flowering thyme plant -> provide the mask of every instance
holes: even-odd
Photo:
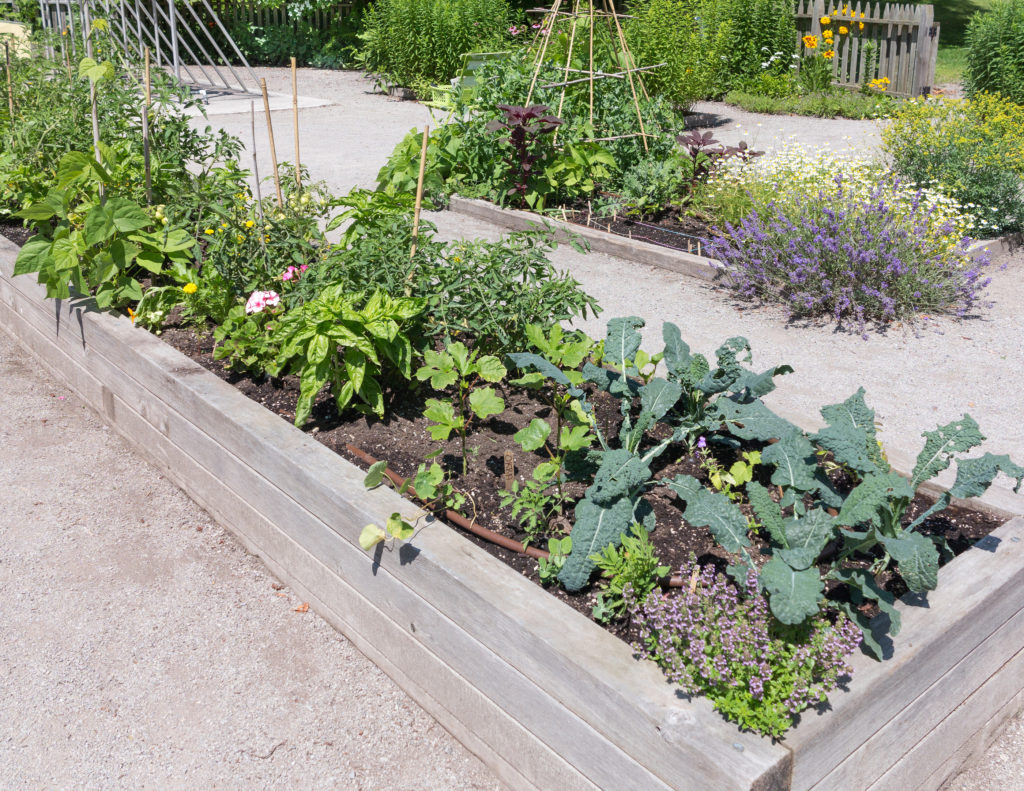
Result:
[[[971,239],[963,237],[951,245],[948,238],[955,228],[948,222],[934,230],[933,208],[928,208],[917,195],[907,205],[897,206],[885,198],[886,186],[880,185],[866,197],[851,195],[844,177],[836,175],[831,189],[823,189],[814,198],[786,204],[771,202],[747,215],[738,225],[727,224],[706,247],[708,254],[724,262],[725,279],[744,296],[783,302],[794,316],[832,315],[838,323],[852,318],[863,335],[868,321],[884,322],[925,312],[949,312],[962,317],[976,305],[990,280],[982,275],[988,260],[972,260],[967,251]]]
[[[860,628],[841,615],[834,624],[820,616],[812,620],[800,635],[794,635],[772,618],[766,598],[758,590],[757,575],[751,571],[742,592],[711,565],[699,566],[692,560],[681,567],[680,575],[691,584],[679,595],[667,598],[657,589],[643,601],[638,601],[630,589],[624,597],[641,634],[635,646],[637,652],[650,657],[688,694],[705,694],[722,714],[745,728],[776,737],[784,734],[800,711],[826,700],[827,694],[853,673],[847,660],[861,643]]]

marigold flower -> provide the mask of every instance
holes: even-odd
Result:
[[[818,40],[817,36],[810,35],[806,35],[802,37],[802,41],[806,48],[811,49],[816,49],[818,45]]]
[[[831,49],[822,52],[822,57],[828,60],[833,59],[835,55],[835,51]]]
[[[838,29],[839,34],[842,35],[846,35],[850,32],[846,26],[840,26]]]
[[[859,30],[862,31],[864,30],[865,24],[864,22],[858,22]]]
[[[822,16],[820,19],[820,24],[825,25],[829,25],[832,21],[830,17],[826,15],[827,16]]]
[[[183,288],[183,292],[186,294],[191,294],[195,293],[198,289],[198,285],[192,282],[188,282]]]

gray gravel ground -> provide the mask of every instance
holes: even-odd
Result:
[[[288,588],[275,589],[275,578],[186,496],[145,462],[64,387],[53,382],[9,336],[0,331],[0,488],[3,493],[0,525],[0,789],[315,789],[436,791],[501,788],[494,776],[376,667],[313,612],[295,612],[301,603]]]
[[[5,678],[0,690],[0,785],[19,777],[11,787],[318,787],[408,789],[494,788],[497,782],[371,665],[313,615],[293,613],[294,599],[275,595],[270,577],[176,489],[139,461],[75,401],[32,369],[5,338],[0,338],[1,437],[14,451],[3,454],[0,483],[8,491],[0,536],[0,671]],[[896,327],[865,342],[827,326],[791,327],[777,309],[751,309],[694,280],[600,255],[581,256],[564,247],[554,256],[606,307],[605,317],[639,312],[649,319],[648,337],[656,342],[662,320],[676,320],[693,347],[709,353],[730,334],[750,337],[760,367],[787,361],[797,369],[773,395],[775,403],[814,414],[823,401],[843,398],[863,383],[883,423],[882,439],[913,448],[921,432],[970,410],[990,436],[989,450],[1017,454],[1024,447],[1021,415],[1024,369],[1022,298],[1023,254],[1007,259],[1008,269],[994,273],[993,309],[962,323],[940,318],[920,328]],[[301,110],[303,162],[335,191],[372,185],[377,170],[404,133],[431,120],[422,106],[375,95],[359,74],[301,70],[300,92],[335,104]],[[795,135],[806,144],[826,136],[835,146],[871,145],[872,123],[751,115],[728,109],[738,133],[757,128],[756,146]],[[983,758],[946,787],[951,791],[1024,787],[1024,724],[1017,718]],[[499,235],[495,227],[442,212],[431,217],[448,238]],[[280,160],[292,160],[289,111],[273,112]],[[219,115],[210,120],[249,141],[248,115]],[[262,175],[270,174],[263,118],[256,116]],[[287,70],[263,69],[271,90],[288,91]],[[586,329],[599,335],[602,322],[587,322]]]

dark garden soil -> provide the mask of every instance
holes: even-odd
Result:
[[[385,391],[386,418],[351,413],[340,419],[326,390],[318,398],[306,433],[365,470],[369,465],[345,447],[351,445],[372,456],[387,461],[390,469],[402,477],[414,476],[420,463],[440,449],[436,459],[453,477],[453,485],[468,498],[462,512],[471,521],[521,542],[525,534],[501,503],[505,477],[504,458],[507,451],[513,453],[515,478],[522,484],[545,457],[542,452],[525,453],[512,437],[534,417],[551,420],[551,410],[531,393],[503,383],[497,386],[507,405],[504,414],[476,424],[470,436],[469,472],[463,476],[458,438],[440,444],[430,438],[423,412],[425,399],[438,395],[425,385],[410,391],[404,383],[398,389]],[[292,421],[300,387],[296,377],[258,379],[228,370],[222,361],[213,360],[213,336],[182,327],[167,326],[162,339],[285,420]],[[708,529],[691,527],[682,517],[675,494],[662,487],[646,495],[657,516],[657,529],[650,535],[660,561],[676,572],[692,553],[700,563],[713,563],[722,570],[732,558],[714,541]],[[1005,521],[984,512],[952,507],[924,522],[921,532],[944,537],[955,554],[961,553]],[[505,549],[469,533],[466,537],[538,584],[537,560]],[[654,476],[659,479],[687,473],[705,482],[708,477],[694,457],[674,458],[664,453]],[[597,392],[594,401],[601,426],[614,436],[620,419],[618,401]],[[554,585],[547,590],[589,618],[598,590],[595,584],[591,590],[571,595]],[[879,584],[898,597],[907,591],[898,575],[888,572],[876,577]],[[550,526],[555,536],[571,529],[572,504],[567,507],[564,517],[555,517]],[[931,505],[932,499],[918,494],[906,518],[907,523]],[[634,635],[628,624],[614,624],[607,629],[628,642]],[[568,496],[575,500],[583,495],[586,484],[572,481],[564,487]],[[750,552],[755,561],[765,559],[766,544],[755,545]],[[852,483],[834,475],[833,482],[841,491],[848,491]],[[727,467],[736,459],[716,450],[717,459]],[[842,587],[833,586],[828,595],[838,599],[845,597]],[[850,565],[868,567],[869,560]]]
[[[567,222],[588,227],[656,245],[700,255],[707,240],[714,235],[709,224],[701,220],[683,213],[678,208],[669,208],[659,214],[642,218],[616,214],[601,216],[593,215],[585,204],[584,206],[567,207],[564,213],[556,213],[555,217],[561,217]]]
[[[34,230],[23,227],[20,222],[0,222],[0,234],[21,247],[34,233]]]
[[[475,424],[471,432],[468,474],[463,475],[458,438],[440,444],[430,438],[423,412],[425,399],[437,396],[426,384],[411,390],[403,383],[398,389],[385,389],[385,419],[351,413],[339,418],[329,393],[323,392],[315,402],[312,419],[305,430],[323,444],[365,470],[369,465],[346,447],[353,446],[378,459],[387,460],[390,469],[402,477],[414,476],[420,463],[432,456],[449,472],[457,489],[467,497],[463,513],[470,521],[520,542],[526,535],[501,502],[505,478],[504,455],[512,453],[515,478],[521,483],[529,479],[535,466],[546,459],[542,452],[525,453],[512,438],[535,417],[551,419],[551,410],[532,393],[503,383],[497,386],[506,403],[505,413]],[[162,333],[163,340],[283,419],[292,422],[299,393],[298,378],[258,378],[229,370],[223,361],[213,360],[213,334],[178,325],[172,316]],[[701,564],[713,563],[722,570],[731,559],[705,528],[692,527],[682,518],[675,495],[663,487],[645,495],[657,516],[657,527],[650,536],[661,563],[676,571],[693,554]],[[962,553],[1005,521],[991,514],[953,506],[927,520],[919,529],[922,533],[944,537],[955,555]],[[537,561],[466,532],[466,537],[539,585]],[[655,478],[668,478],[687,473],[707,483],[707,476],[694,456],[676,458],[663,454]],[[600,392],[591,395],[604,433],[616,435],[621,418],[618,401]],[[571,595],[556,586],[548,587],[549,592],[590,618],[598,588],[595,584],[589,591]],[[898,575],[887,571],[875,579],[898,598],[907,590]],[[0,234],[20,245],[32,234],[18,224],[0,224]],[[549,525],[554,536],[571,530],[572,502],[568,503],[564,515],[555,517]],[[906,524],[931,505],[933,500],[918,494],[905,518]],[[582,496],[587,484],[571,481],[564,486],[567,497],[574,501]],[[605,627],[628,642],[633,636],[630,625],[620,623]],[[755,544],[750,551],[755,562],[763,559],[767,544]],[[716,450],[717,460],[728,468],[742,450],[733,457]],[[833,482],[841,492],[848,491],[852,483],[833,474]],[[828,595],[842,600],[844,590],[833,583]],[[868,567],[869,559],[852,565]],[[617,220],[626,229],[629,220]]]

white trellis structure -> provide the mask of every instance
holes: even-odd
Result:
[[[259,80],[208,1],[146,0],[39,0],[42,28],[58,34],[66,33],[61,42],[62,47],[70,47],[73,55],[87,19],[105,18],[114,38],[129,56],[142,58],[145,49],[149,49],[156,65],[170,70],[179,82],[194,88],[260,94]],[[229,51],[240,65],[233,64],[224,49]]]

